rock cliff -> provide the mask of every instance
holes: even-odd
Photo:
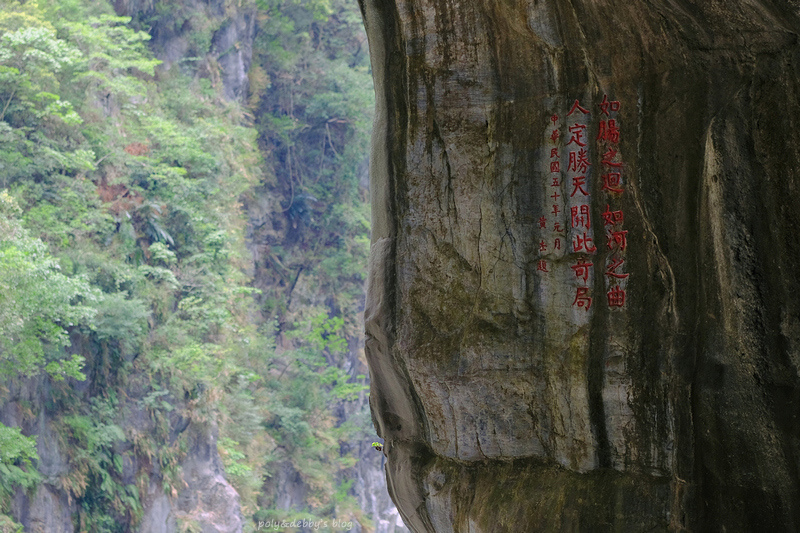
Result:
[[[417,531],[652,530],[795,530],[800,527],[800,276],[797,269],[799,212],[800,4],[795,0],[692,1],[540,0],[360,0],[370,44],[378,105],[372,160],[373,237],[366,325],[373,419],[386,444],[388,487],[406,523]]]
[[[275,477],[253,473],[243,499],[229,481],[238,479],[224,460],[232,445],[223,444],[225,418],[231,427],[231,411],[224,406],[225,394],[207,395],[219,410],[199,408],[197,398],[207,391],[199,379],[195,390],[176,395],[162,387],[168,379],[138,349],[98,344],[89,332],[74,330],[70,342],[75,352],[86,358],[86,381],[55,382],[43,376],[0,380],[0,424],[23,429],[24,434],[36,437],[41,483],[29,491],[17,487],[9,512],[27,531],[54,533],[134,530],[149,533],[173,533],[177,531],[232,532],[249,531],[264,523],[263,515],[282,518],[322,507],[289,455],[279,448],[272,460],[255,448],[256,461],[274,462]],[[278,40],[256,24],[258,8],[253,2],[120,0],[112,2],[117,14],[131,17],[130,27],[150,33],[149,47],[161,62],[155,80],[166,83],[180,72],[194,75],[229,100],[245,101],[255,91],[265,91],[270,84],[262,67],[258,89],[249,86],[255,38]],[[308,228],[299,228],[292,218],[302,204],[288,183],[286,200],[270,178],[242,199],[253,226],[245,237],[253,260],[243,259],[234,268],[248,270],[258,288],[277,293],[274,303],[301,312],[308,303],[291,299],[292,290],[318,291],[305,282],[316,267],[309,258],[298,271],[289,290],[285,291],[278,268],[287,271],[282,263],[272,264],[260,254],[271,247],[297,247],[297,256],[312,255],[297,242],[320,237]],[[353,433],[349,446],[359,461],[347,470],[326,464],[313,473],[330,485],[346,480],[354,487],[338,501],[352,495],[352,509],[324,509],[325,516],[338,510],[360,532],[362,527],[349,513],[360,504],[364,523],[374,522],[374,533],[406,532],[386,490],[380,455],[369,446],[373,436]],[[335,425],[364,426],[366,393],[354,401],[337,400]],[[362,342],[353,335],[344,361],[332,361],[354,377],[365,373]],[[122,131],[119,101],[104,92],[103,101],[91,102],[105,114],[92,121],[114,123]],[[264,427],[277,422],[263,421],[252,410],[243,426],[256,427],[264,441],[272,440]],[[339,157],[334,146],[351,142],[328,122],[325,128],[330,149]],[[125,143],[126,154],[144,156],[150,149],[145,143]],[[251,310],[254,323],[273,320],[256,301]],[[4,514],[6,503],[1,497],[0,531],[16,530]],[[120,177],[117,169],[101,175],[100,198],[107,179]],[[120,322],[134,323],[130,307],[122,307]],[[356,195],[367,197],[368,178],[364,164],[362,188]],[[241,146],[230,135],[225,142],[234,154]],[[325,308],[342,315],[352,314],[325,301]],[[250,469],[246,463],[239,474],[240,488]],[[242,173],[251,164],[231,157]],[[106,263],[89,263],[91,271],[104,269]],[[240,412],[247,409],[249,397],[243,393]],[[314,156],[315,172],[322,172],[321,159]],[[271,351],[268,341],[259,359],[266,359]],[[256,504],[253,493],[260,482],[261,497]],[[326,275],[339,275],[337,266],[328,268]],[[148,317],[150,328],[164,317]],[[269,18],[261,4],[261,24]],[[243,336],[240,346],[248,345],[251,337]],[[272,146],[264,146],[264,155],[271,156]],[[158,214],[168,210],[159,202]],[[270,8],[280,13],[278,1]],[[304,463],[305,473],[315,468]],[[351,451],[342,445],[342,456]],[[337,174],[331,181],[345,181]],[[225,122],[213,126],[221,131]],[[352,23],[358,29],[358,14]]]

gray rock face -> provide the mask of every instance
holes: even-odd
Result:
[[[382,467],[386,459],[366,442],[361,441],[363,448],[358,455],[359,460],[355,467],[356,471],[354,489],[361,509],[373,516],[374,533],[407,533],[408,531],[397,509],[393,503],[387,491],[386,477]]]
[[[155,54],[162,62],[160,69],[166,71],[175,66],[204,71],[210,78],[213,84],[221,83],[225,97],[230,100],[243,100],[247,94],[249,83],[248,74],[252,59],[252,47],[256,29],[255,7],[214,0],[208,1],[188,0],[172,7],[176,12],[160,15],[149,30],[152,36],[151,46]],[[158,2],[135,0],[115,0],[113,4],[116,12],[121,15],[130,16],[144,15],[151,16],[155,13]]]
[[[378,97],[372,161],[373,239],[366,321],[374,422],[386,444],[389,491],[408,525],[419,531],[585,530],[592,527],[632,530],[794,530],[800,527],[800,278],[794,264],[800,255],[796,233],[800,219],[800,155],[797,113],[800,109],[800,3],[764,0],[727,2],[661,1],[634,4],[614,1],[514,0],[509,2],[442,0],[362,1]]]
[[[42,484],[37,489],[34,496],[30,502],[27,511],[26,530],[35,533],[72,533],[74,530],[71,519],[75,507],[64,492],[48,484]]]
[[[40,460],[37,466],[43,482],[30,494],[17,490],[11,503],[11,510],[15,519],[25,527],[25,531],[37,533],[73,533],[72,515],[76,512],[76,504],[61,487],[61,477],[69,471],[69,463],[51,419],[43,408],[35,417],[27,417],[27,407],[43,405],[50,392],[47,380],[42,375],[31,379],[7,382],[5,393],[16,401],[4,402],[0,410],[0,423],[13,427],[21,427],[25,433],[37,435],[37,450]]]
[[[226,98],[230,100],[242,100],[246,97],[249,83],[248,74],[252,58],[252,46],[255,35],[255,13],[242,12],[227,20],[220,29],[214,34],[213,50],[220,68]]]
[[[190,426],[189,441],[189,453],[182,466],[185,488],[178,496],[176,513],[179,518],[194,521],[202,527],[203,533],[234,533],[242,531],[243,525],[239,502],[239,495],[224,477],[224,469],[216,447],[217,437],[216,427],[209,429]]]
[[[131,450],[134,444],[128,440],[116,442],[116,452],[123,456],[123,484],[130,485],[136,483],[137,474],[144,473],[149,476],[149,487],[141,499],[143,514],[138,530],[149,533],[174,533],[180,530],[180,521],[201,529],[205,533],[240,533],[244,526],[238,493],[224,477],[224,469],[216,447],[217,437],[216,427],[199,424],[191,424],[177,415],[171,423],[171,441],[186,431],[188,450],[180,465],[183,489],[171,496],[164,493],[159,466],[154,466],[152,471],[142,470]],[[14,518],[24,526],[26,531],[46,533],[71,533],[75,530],[74,516],[78,511],[78,503],[68,489],[64,487],[63,477],[70,473],[71,465],[63,443],[53,426],[54,414],[45,408],[49,394],[46,378],[41,376],[16,383],[11,390],[11,401],[6,402],[0,410],[0,421],[7,425],[23,427],[26,432],[36,436],[39,461],[37,466],[43,480],[31,495],[18,488],[11,506]],[[152,421],[138,404],[137,394],[141,393],[132,377],[128,391],[130,403],[123,410],[128,416],[119,422],[122,429],[137,434],[151,434],[155,432]],[[38,413],[31,423],[26,423],[21,406],[24,402]]]
[[[149,504],[144,509],[141,527],[141,531],[153,533],[172,533],[177,531],[177,524],[175,515],[172,512],[172,507],[169,499],[157,485],[151,483],[148,492]]]

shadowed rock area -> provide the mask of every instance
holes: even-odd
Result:
[[[800,3],[795,0],[688,1],[542,0],[360,0],[370,44],[378,105],[372,160],[373,237],[366,325],[373,419],[386,444],[388,488],[406,523],[417,531],[664,530],[793,531],[800,528],[800,291],[798,228],[800,224]]]

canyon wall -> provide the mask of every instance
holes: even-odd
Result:
[[[585,0],[360,0],[370,45],[378,106],[371,164],[373,230],[366,326],[373,420],[386,445],[388,488],[406,523],[416,531],[623,530],[794,530],[800,527],[800,276],[794,263],[800,256],[796,231],[800,222],[798,112],[800,108],[800,5],[797,1]]]

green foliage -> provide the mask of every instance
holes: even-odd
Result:
[[[140,494],[154,480],[173,498],[184,487],[179,466],[187,447],[174,420],[220,424],[218,447],[228,477],[242,495],[243,512],[249,517],[274,511],[273,477],[280,463],[296,469],[310,497],[302,516],[330,517],[355,512],[351,486],[345,480],[356,459],[342,451],[369,426],[369,415],[359,411],[358,423],[341,421],[340,410],[364,399],[365,378],[345,365],[358,325],[369,236],[368,196],[361,186],[373,103],[365,40],[356,3],[343,0],[264,0],[223,3],[224,17],[209,4],[196,9],[176,0],[161,2],[134,20],[118,16],[105,0],[0,0],[0,186],[11,192],[0,194],[0,372],[10,380],[45,372],[59,416],[58,429],[69,456],[70,471],[59,481],[77,505],[76,528],[85,531],[134,531],[142,514]],[[247,108],[222,100],[218,58],[235,50],[215,50],[213,36],[237,10],[258,5],[258,28]],[[36,484],[33,441],[17,432],[0,443],[2,486],[30,488]],[[151,54],[148,30],[185,35],[190,54],[168,71]],[[244,208],[267,201],[271,227],[261,241]],[[121,430],[133,408],[146,412],[148,430]],[[139,465],[135,484],[123,480],[123,464]],[[80,379],[90,377],[81,390],[57,382],[67,377]],[[245,234],[262,257],[254,265]],[[0,512],[9,510],[0,497]]]
[[[10,517],[4,514],[0,514],[0,533],[21,533],[24,531],[24,527],[20,524],[15,521]]]
[[[253,129],[241,123],[242,112],[236,105],[223,103],[209,86],[175,72],[155,84],[154,69],[159,63],[145,46],[150,36],[129,27],[130,19],[114,16],[110,4],[76,0],[53,2],[42,10],[33,2],[0,1],[0,186],[8,186],[19,202],[18,207],[4,191],[0,197],[0,369],[7,378],[32,375],[44,369],[54,379],[81,378],[85,358],[89,360],[91,402],[66,387],[56,389],[62,411],[60,430],[70,452],[70,471],[60,482],[78,504],[79,528],[89,531],[128,531],[140,517],[139,487],[122,483],[122,457],[113,450],[123,440],[132,440],[141,465],[158,462],[165,491],[181,487],[179,463],[186,449],[180,439],[170,446],[156,446],[152,439],[166,439],[171,427],[168,413],[176,408],[173,395],[157,383],[191,395],[190,408],[214,417],[212,395],[226,380],[220,365],[243,325],[244,302],[252,292],[238,266],[245,254],[239,196],[258,179],[260,158]],[[139,358],[153,386],[141,402],[157,425],[155,435],[124,435],[121,430],[122,404],[114,399]],[[5,487],[26,486],[25,465],[4,465]],[[81,354],[67,353],[71,338],[80,340]]]
[[[17,486],[29,491],[40,482],[41,477],[33,467],[32,461],[38,461],[39,459],[36,449],[36,437],[27,437],[21,434],[20,427],[10,427],[0,424],[0,503],[6,506]]]
[[[89,305],[97,301],[97,294],[83,277],[70,278],[61,273],[61,266],[50,254],[42,241],[30,237],[13,215],[17,209],[7,192],[1,191],[0,196],[0,374],[7,376],[21,375],[30,376],[44,369],[57,380],[67,376],[83,380],[80,370],[81,357],[67,357],[62,350],[70,345],[67,328],[80,325],[90,325],[95,312]]]
[[[69,102],[63,101],[54,92],[59,90],[58,73],[74,65],[80,59],[80,52],[69,44],[57,38],[54,30],[40,26],[31,26],[3,33],[0,37],[0,92],[3,96],[0,120],[7,120],[13,124],[30,124],[32,118],[40,119],[48,116],[60,118],[69,124],[78,124],[81,120]]]
[[[221,355],[219,346],[212,344],[192,344],[173,348],[170,352],[153,352],[151,356],[154,370],[164,375],[171,377],[171,382],[175,389],[191,393],[210,388],[217,382],[224,365],[224,359]]]
[[[247,456],[235,448],[239,446],[239,443],[227,437],[219,439],[217,447],[223,462],[227,475],[240,478],[251,475],[253,468],[242,461]]]
[[[81,160],[84,153],[75,154],[73,149],[67,148],[70,136],[81,122],[72,101],[61,97],[64,78],[80,60],[81,54],[77,48],[58,37],[52,25],[41,19],[43,15],[35,3],[27,4],[5,1],[0,19],[0,186],[6,187],[16,180],[32,176],[41,177],[51,172],[72,169],[86,165]]]
[[[318,351],[343,352],[347,347],[347,341],[342,332],[344,321],[341,317],[329,317],[323,313],[311,317],[306,323],[300,333],[295,333],[294,336],[301,335],[304,340],[309,343],[311,347]]]
[[[361,310],[370,231],[368,199],[360,185],[363,177],[373,105],[372,83],[367,62],[366,44],[356,3],[339,0],[258,0],[260,30],[254,48],[250,100],[270,174],[275,177],[269,189],[279,202],[274,208],[285,220],[285,231],[280,238],[268,237],[267,267],[259,276],[264,314],[276,319],[286,346],[265,360],[242,360],[259,375],[249,386],[251,397],[241,395],[241,380],[228,391],[240,400],[228,403],[228,415],[233,420],[252,410],[249,398],[265,406],[261,414],[270,439],[258,450],[268,461],[258,465],[270,481],[281,464],[291,463],[309,493],[303,516],[331,516],[357,509],[344,478],[355,460],[341,452],[350,440],[362,435],[370,424],[369,415],[359,417],[359,425],[341,422],[334,407],[364,397],[365,378],[345,369],[349,340],[361,333],[357,317]],[[254,518],[271,516],[273,497],[266,483]],[[241,450],[254,450],[259,438]],[[222,431],[233,431],[234,424],[225,423]],[[287,519],[286,510],[280,510],[281,519]],[[245,489],[243,503],[249,506]]]
[[[115,452],[115,445],[126,438],[122,429],[113,421],[118,407],[112,397],[105,401],[93,397],[88,414],[82,415],[71,415],[63,417],[64,432],[69,438],[70,471],[62,480],[63,486],[75,498],[81,502],[80,520],[83,530],[100,531],[122,531],[126,529],[118,518],[122,517],[133,524],[140,518],[142,511],[137,487],[131,485],[123,486],[120,479],[123,469],[123,457]]]
[[[269,148],[269,161],[279,182],[278,189],[283,196],[280,207],[286,214],[288,224],[292,227],[282,249],[276,251],[273,261],[279,270],[282,283],[290,284],[300,268],[306,276],[310,291],[331,296],[329,307],[335,314],[345,318],[348,335],[357,332],[353,319],[357,314],[363,289],[369,222],[367,199],[358,189],[367,153],[374,98],[365,41],[357,6],[342,0],[322,0],[314,3],[289,0],[266,0],[259,4],[262,9],[262,30],[258,35],[254,52],[263,71],[256,69],[250,80],[263,91],[255,91],[251,103],[258,108],[257,126],[264,142]],[[279,303],[283,298],[275,295],[266,312],[283,313]]]
[[[103,295],[97,306],[97,313],[95,320],[94,334],[100,342],[117,342],[124,351],[131,351],[139,346],[146,331],[147,321],[149,313],[143,302],[137,299],[129,299],[125,293],[112,293]]]

